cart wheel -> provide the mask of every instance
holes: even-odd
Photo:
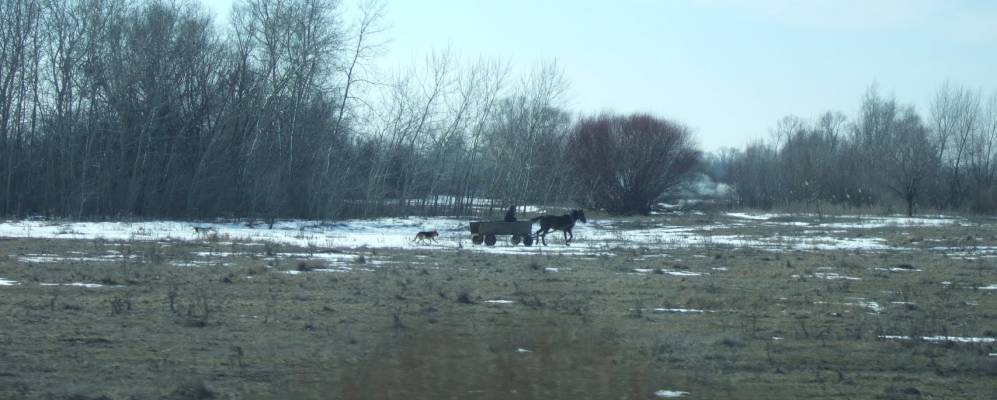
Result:
[[[496,241],[496,237],[492,234],[489,234],[485,236],[484,241],[486,245],[491,246],[495,245]]]
[[[483,238],[481,235],[477,234],[473,234],[471,240],[473,244],[478,245],[482,244],[483,240]]]
[[[512,235],[511,240],[511,244],[514,246],[520,244],[521,240],[521,237],[518,235]]]
[[[532,236],[528,235],[523,238],[523,244],[528,247],[533,245],[533,240]]]

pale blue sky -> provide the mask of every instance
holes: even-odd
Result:
[[[463,58],[498,57],[509,60],[517,72],[524,72],[539,62],[556,59],[571,84],[568,107],[579,112],[648,112],[680,121],[694,129],[698,141],[706,151],[726,146],[740,147],[753,139],[766,138],[778,119],[791,113],[808,119],[828,109],[854,116],[866,89],[876,81],[882,93],[895,95],[901,102],[915,104],[925,118],[932,95],[945,80],[988,91],[997,89],[997,1],[863,0],[787,1],[783,0],[617,1],[564,0],[550,1],[388,0],[386,20],[390,42],[379,64],[384,70],[418,61],[432,51],[448,48]],[[225,18],[233,0],[202,0]],[[344,11],[356,10],[357,0],[343,0]]]

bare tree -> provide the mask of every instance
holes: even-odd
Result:
[[[383,43],[380,37],[385,30],[383,23],[385,4],[380,0],[369,0],[361,5],[361,15],[355,26],[350,27],[350,35],[343,41],[350,46],[346,61],[341,70],[344,80],[335,113],[335,120],[328,135],[338,139],[329,142],[324,154],[324,168],[321,174],[316,174],[317,181],[312,184],[309,191],[313,198],[312,203],[326,211],[339,209],[335,202],[342,199],[344,192],[338,189],[345,187],[346,177],[357,171],[353,168],[356,162],[351,162],[339,139],[347,135],[345,131],[355,104],[368,106],[357,94],[364,86],[377,85],[367,72],[372,60],[383,51]]]
[[[252,88],[258,97],[256,101],[259,110],[252,113],[251,128],[252,136],[244,150],[247,160],[241,179],[249,183],[254,196],[250,208],[271,218],[286,206],[307,212],[309,182],[320,182],[313,175],[324,171],[317,167],[317,157],[324,161],[330,145],[325,139],[341,143],[341,138],[323,138],[320,132],[331,117],[333,76],[341,37],[337,11],[338,2],[333,0],[244,0],[236,6],[233,18],[238,45],[249,67],[259,75],[258,87]]]
[[[893,138],[889,147],[883,149],[885,162],[882,174],[885,186],[902,198],[906,204],[908,216],[914,216],[915,206],[931,177],[937,169],[936,149],[931,142],[927,131],[913,107],[907,107],[902,109],[894,125]]]
[[[3,173],[1,185],[4,197],[0,200],[0,214],[19,211],[23,200],[14,197],[21,189],[17,178],[26,172],[24,168],[28,159],[24,157],[36,126],[34,117],[38,104],[38,69],[40,56],[39,25],[41,18],[41,4],[34,0],[10,0],[0,2],[0,152],[3,156]]]
[[[851,206],[867,206],[888,203],[894,195],[903,201],[908,215],[913,215],[917,205],[923,203],[935,189],[936,177],[941,169],[938,148],[913,107],[898,105],[894,99],[881,97],[874,85],[865,94],[859,114],[850,125],[841,113],[828,112],[821,115],[812,123],[795,117],[781,119],[773,135],[777,140],[772,144],[753,143],[743,152],[736,152],[727,160],[729,172],[727,176],[741,206],[768,208],[781,202],[787,206],[801,201],[822,214],[822,202],[836,203]],[[843,134],[846,129],[851,131],[849,136]]]
[[[982,105],[980,122],[976,133],[972,138],[969,145],[968,164],[968,172],[972,182],[973,200],[973,209],[982,212],[990,212],[997,208],[997,90],[993,90],[987,101]]]
[[[780,176],[781,169],[778,162],[778,150],[776,146],[760,142],[756,142],[747,146],[743,152],[738,152],[731,157],[731,163],[728,181],[736,194],[738,205],[744,207],[768,209],[773,207],[785,193],[781,186],[783,181]]]
[[[958,208],[965,196],[966,184],[966,163],[972,149],[973,138],[979,129],[981,114],[980,93],[946,81],[937,92],[930,106],[933,131],[937,145],[937,158],[943,161],[946,168],[946,176],[943,177],[947,183],[945,188],[949,194],[945,200],[947,206]]]
[[[899,106],[894,98],[886,99],[878,95],[875,85],[866,93],[859,116],[853,128],[854,151],[858,152],[857,160],[861,160],[861,166],[866,172],[859,176],[865,177],[865,182],[860,189],[865,191],[867,195],[875,195],[877,188],[885,188],[888,192],[899,196],[905,203],[908,215],[913,215],[916,203],[921,201],[930,186],[933,176],[937,173],[939,152],[928,136],[929,132],[912,106]]]
[[[487,143],[490,179],[488,193],[505,205],[527,202],[546,204],[552,199],[562,197],[566,190],[565,167],[560,157],[551,154],[559,154],[564,145],[570,128],[571,118],[563,109],[566,94],[569,87],[563,72],[554,61],[537,65],[528,76],[524,77],[511,95],[498,102]]]

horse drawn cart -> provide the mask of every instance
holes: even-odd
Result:
[[[511,245],[517,245],[522,242],[525,246],[531,246],[534,241],[532,234],[532,222],[527,220],[510,222],[500,221],[478,221],[470,223],[470,229],[472,241],[475,245],[484,243],[489,246],[493,246],[497,241],[496,235],[511,235]]]

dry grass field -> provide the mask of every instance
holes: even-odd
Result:
[[[486,252],[451,240],[434,246],[399,248],[335,248],[213,238],[186,240],[7,238],[0,241],[0,336],[0,399],[652,399],[670,395],[693,399],[766,399],[831,398],[854,399],[997,399],[997,258],[992,258],[997,238],[992,221],[919,227],[830,228],[838,238],[876,238],[885,248],[772,248],[755,245],[758,238],[790,237],[813,225],[746,223],[694,230],[699,239],[680,245],[652,239],[639,246],[620,246],[629,236],[595,245],[579,234],[580,252],[535,249],[521,253]],[[636,235],[655,220],[635,219],[614,222],[611,227]],[[669,220],[677,226],[692,226],[702,216]],[[752,234],[739,245],[723,238]]]

